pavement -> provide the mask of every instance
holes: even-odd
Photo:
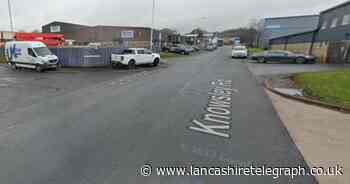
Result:
[[[326,184],[330,183],[335,184],[346,184],[350,183],[350,174],[345,171],[350,171],[350,159],[348,155],[350,151],[348,140],[350,140],[350,133],[349,135],[350,127],[350,115],[316,106],[303,103],[284,98],[268,91],[267,93],[271,99],[279,115],[286,126],[296,144],[306,159],[310,166],[331,166],[340,165],[344,171],[344,176],[320,176],[317,178],[320,184]]]
[[[274,183],[313,184],[318,182],[311,176],[281,176],[275,179],[270,176],[224,176],[220,177],[204,176],[158,177],[155,172],[156,167],[194,166],[211,167],[234,165],[238,166],[297,167],[308,167],[302,155],[275,111],[263,88],[249,71],[245,63],[230,59],[230,47],[225,47],[215,51],[195,56],[169,60],[170,66],[146,73],[129,73],[122,76],[112,75],[62,93],[43,98],[28,105],[13,105],[13,108],[6,108],[0,117],[0,183],[13,184],[91,184],[140,183],[145,184],[168,183],[199,184],[226,183],[269,184]],[[149,177],[142,176],[140,167],[146,164],[153,166],[153,175]],[[61,81],[69,83],[75,80],[73,76]],[[54,78],[49,84],[58,89]],[[79,79],[70,86],[80,85]],[[48,73],[36,77],[56,75]],[[26,88],[20,94],[26,96]],[[14,77],[21,75],[15,72]]]

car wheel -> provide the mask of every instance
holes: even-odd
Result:
[[[160,61],[158,58],[154,60],[153,65],[155,67],[157,67]]]
[[[11,68],[12,70],[16,70],[17,68],[16,64],[12,62],[11,64]]]
[[[37,72],[43,72],[43,70],[42,66],[38,65],[37,65],[35,69],[36,69]]]
[[[136,68],[136,64],[135,60],[130,60],[128,64],[128,69],[135,69]]]
[[[264,59],[266,58],[260,57],[262,58],[258,58],[258,62],[261,63],[266,63],[268,62]]]
[[[300,57],[301,58],[296,58],[295,62],[296,60],[296,63],[301,64],[305,64],[306,62],[306,60],[305,59]]]
[[[61,64],[59,63],[57,64],[56,65],[55,70],[57,71],[61,69]]]
[[[118,65],[119,64],[113,63],[112,64],[112,68],[115,69],[119,68]]]

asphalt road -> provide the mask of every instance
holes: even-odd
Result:
[[[145,164],[156,166],[224,166],[231,165],[248,166],[252,164],[256,166],[287,167],[308,166],[279,119],[263,89],[248,70],[245,64],[229,59],[230,48],[221,48],[220,50],[192,57],[186,57],[174,60],[170,67],[150,73],[135,74],[127,79],[115,78],[65,94],[48,98],[36,104],[1,114],[0,119],[0,183],[9,184],[98,184],[134,183],[151,184],[163,183],[170,184],[245,183],[250,184],[293,183],[317,183],[312,176],[300,176],[293,179],[286,176],[275,179],[269,176],[244,176],[214,177],[204,176],[160,177],[156,176],[142,177],[139,168]],[[209,113],[218,115],[210,121],[204,120]]]

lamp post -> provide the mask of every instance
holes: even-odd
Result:
[[[155,12],[155,0],[153,0],[152,11],[152,22],[151,29],[150,44],[150,48],[153,52],[153,40],[154,26]]]
[[[13,21],[12,12],[11,4],[10,0],[8,0],[8,9],[10,21],[11,31],[14,32],[14,25]]]

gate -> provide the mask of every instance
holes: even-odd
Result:
[[[329,63],[336,64],[343,64],[350,63],[350,56],[349,58],[350,52],[350,41],[343,41],[339,42],[333,42],[329,43],[328,51],[328,55],[327,59]]]

